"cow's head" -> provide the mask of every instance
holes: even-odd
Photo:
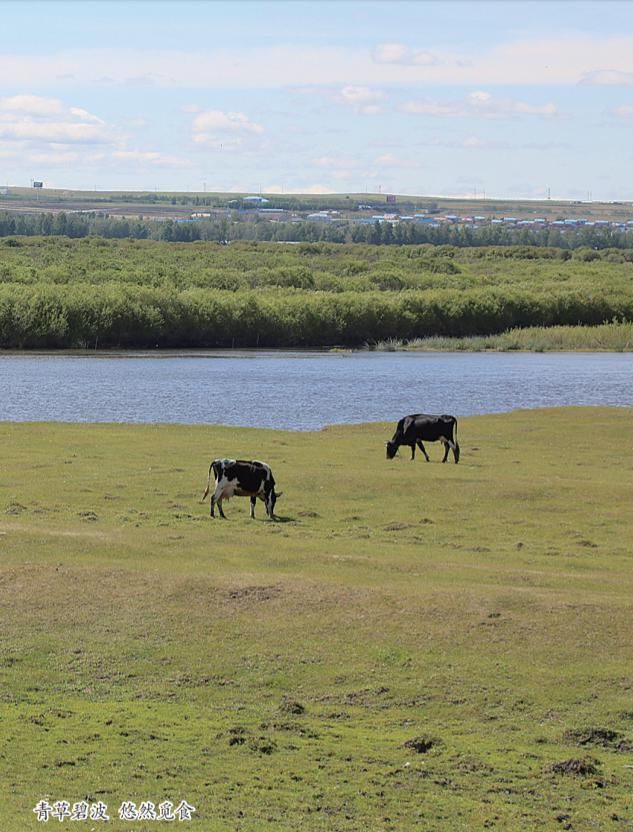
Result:
[[[279,499],[283,494],[283,492],[275,492],[274,488],[273,488],[267,498],[266,503],[266,507],[268,515],[272,518],[274,517],[274,511],[277,499]]]
[[[386,457],[390,460],[394,458],[399,447],[398,443],[392,440],[386,442]]]

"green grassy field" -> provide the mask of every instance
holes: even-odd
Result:
[[[383,458],[393,424],[334,427],[312,434],[205,426],[0,424],[0,665],[1,671],[0,830],[7,832],[46,828],[31,811],[39,800],[107,803],[110,823],[49,820],[55,829],[156,830],[165,822],[118,820],[122,801],[187,802],[197,810],[185,828],[216,832],[270,830],[430,830],[633,830],[633,422],[630,409],[568,408],[461,419],[461,463],[441,465],[441,448],[429,444],[431,461]],[[227,521],[211,520],[199,500],[213,456],[258,457],[271,463],[283,496],[276,505],[281,522],[270,523],[259,503],[255,522],[248,518],[248,499],[225,503]]]

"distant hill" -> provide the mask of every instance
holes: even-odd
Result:
[[[284,209],[298,212],[339,211],[343,217],[390,211],[397,214],[422,213],[490,218],[514,217],[521,219],[542,218],[549,221],[557,219],[582,218],[589,220],[625,221],[632,218],[633,202],[587,202],[552,200],[509,200],[488,198],[457,199],[431,196],[354,193],[346,194],[267,194],[256,195],[265,199],[268,209]],[[177,218],[190,216],[192,212],[206,208],[213,210],[246,208],[253,205],[245,198],[256,196],[248,193],[120,191],[82,191],[40,188],[27,188],[7,186],[0,190],[0,210],[28,212],[88,211],[105,212],[112,216]]]

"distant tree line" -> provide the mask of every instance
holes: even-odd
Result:
[[[97,213],[42,213],[23,215],[6,211],[0,213],[0,238],[16,236],[63,236],[72,238],[97,237],[112,239],[156,240],[185,243],[200,241],[230,242],[239,240],[267,242],[356,243],[380,246],[433,245],[449,245],[458,247],[521,246],[544,247],[572,250],[583,248],[598,250],[609,249],[624,249],[633,247],[633,231],[597,226],[528,228],[524,226],[486,225],[475,227],[445,223],[435,226],[411,222],[398,223],[378,222],[363,224],[350,221],[339,221],[330,223],[312,222],[276,222],[260,217],[246,219],[237,214],[192,221],[117,218]]]

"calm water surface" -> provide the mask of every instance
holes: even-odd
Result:
[[[410,412],[452,413],[458,416],[565,405],[633,406],[633,355],[625,353],[554,354],[404,353],[235,352],[221,351],[197,353],[96,355],[8,354],[0,356],[0,421],[135,422],[205,423],[301,430],[316,430],[328,424],[394,420]]]

